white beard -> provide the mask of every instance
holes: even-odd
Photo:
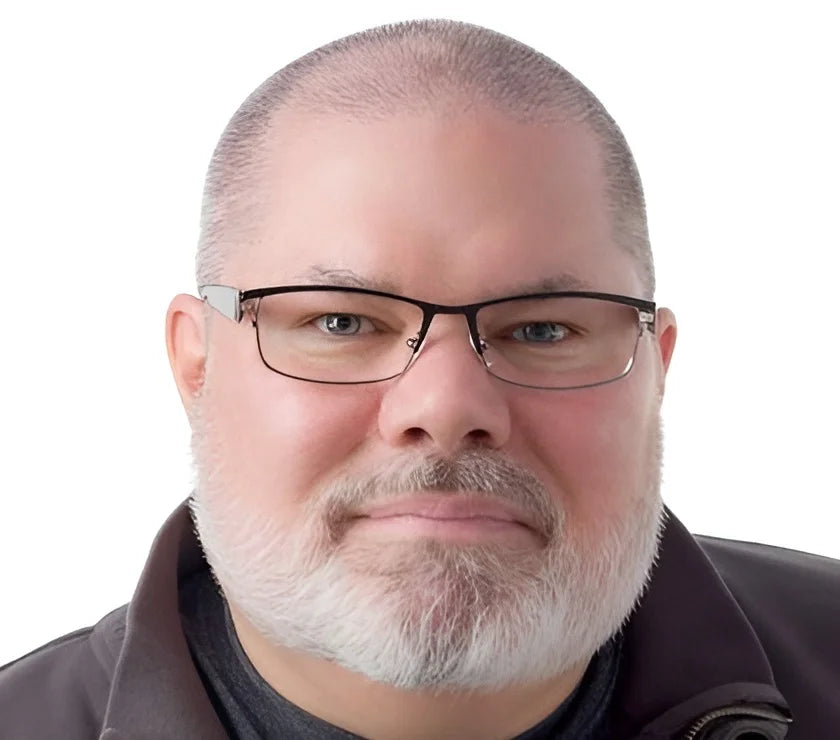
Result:
[[[657,551],[663,508],[659,493],[661,441],[657,438],[646,491],[636,492],[610,520],[599,524],[598,532],[576,537],[558,504],[532,475],[491,450],[473,450],[449,460],[405,455],[371,477],[335,481],[327,490],[314,493],[300,521],[278,521],[270,511],[259,510],[224,478],[224,469],[208,450],[204,424],[195,419],[193,446],[198,481],[191,508],[206,557],[227,598],[269,642],[326,659],[373,680],[406,690],[490,690],[553,678],[582,664],[622,627],[643,592]],[[546,541],[543,547],[526,549],[496,545],[463,545],[430,540],[369,544],[341,536],[341,516],[350,506],[424,488],[473,495],[478,492],[515,501],[543,523]]]

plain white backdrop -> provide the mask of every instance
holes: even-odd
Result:
[[[506,3],[495,10],[488,3],[428,0],[421,2],[285,3],[30,3],[4,15],[0,37],[0,170],[2,281],[0,528],[0,664],[62,633],[91,623],[129,598],[153,537],[167,514],[190,492],[189,432],[165,359],[163,313],[174,293],[194,291],[193,264],[203,173],[217,137],[242,98],[277,68],[323,43],[369,26],[415,17],[450,17],[486,25],[533,45],[573,71],[602,99],[625,131],[645,181],[658,278],[657,301],[674,309],[681,329],[664,408],[666,435],[664,496],[692,531],[786,546],[838,557],[840,316],[838,297],[838,55],[828,3]]]

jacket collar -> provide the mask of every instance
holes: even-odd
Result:
[[[142,728],[143,740],[158,740],[193,737],[205,740],[226,740],[227,736],[210,701],[191,657],[181,624],[178,600],[178,582],[205,565],[186,502],[166,520],[155,540],[126,614],[126,632],[111,688],[101,740],[138,738],[137,728]]]
[[[667,521],[662,535],[657,562],[652,572],[649,586],[625,629],[624,650],[614,699],[617,728],[642,728],[640,738],[672,738],[700,715],[725,706],[742,703],[770,704],[789,714],[786,702],[776,687],[769,661],[753,628],[697,541],[667,508]]]
[[[669,511],[657,559],[648,588],[624,630],[622,662],[614,697],[615,737],[671,738],[702,713],[739,702],[768,703],[787,711],[785,700],[775,686],[769,662],[753,629],[695,539]],[[185,502],[170,516],[156,538],[127,612],[125,640],[117,662],[101,740],[136,737],[134,728],[143,727],[143,738],[200,737],[206,740],[223,740],[227,737],[194,667],[179,618],[178,582],[206,564]]]

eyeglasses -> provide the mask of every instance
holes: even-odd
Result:
[[[380,382],[402,375],[420,353],[435,314],[464,314],[473,350],[492,375],[508,383],[531,388],[564,390],[591,387],[621,379],[631,371],[640,338],[646,330],[655,333],[655,303],[627,296],[593,292],[556,292],[516,296],[457,306],[435,304],[375,290],[351,287],[300,285],[245,290],[219,285],[200,286],[199,295],[212,307],[238,324],[247,314],[255,328],[259,352],[266,367],[279,374],[304,381],[334,384],[358,384]]]

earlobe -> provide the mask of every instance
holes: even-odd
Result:
[[[171,368],[184,407],[189,413],[196,397],[200,392],[204,382],[206,359],[206,345],[203,302],[192,296],[182,294],[175,297],[170,304],[166,317],[166,343]]]

